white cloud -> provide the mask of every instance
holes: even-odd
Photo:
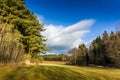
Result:
[[[44,21],[44,17],[40,15],[36,14],[34,15],[36,15],[38,20],[39,20],[39,23],[43,23]]]
[[[60,50],[67,49],[78,46],[80,44],[84,42],[82,39],[82,37],[86,34],[90,32],[89,28],[93,25],[95,21],[93,19],[89,19],[87,20],[83,20],[76,23],[72,25],[66,27],[61,25],[55,25],[51,24],[49,25],[45,25],[46,30],[43,34],[47,39],[47,40],[46,44],[50,47],[57,50],[57,49]]]

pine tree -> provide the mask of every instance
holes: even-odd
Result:
[[[78,53],[78,59],[77,60],[79,65],[85,65],[86,61],[86,52],[87,48],[86,48],[85,44],[81,44],[80,46],[79,44]]]
[[[91,55],[90,53],[92,61],[91,62],[95,64],[101,64],[102,50],[102,40],[100,36],[99,36],[94,40],[93,41],[90,47],[90,49]]]
[[[110,36],[110,40],[109,53],[108,57],[109,57],[111,61],[111,65],[112,64],[117,67],[120,67],[120,39],[119,32],[115,34],[116,33],[111,32]]]
[[[12,24],[14,26],[14,30],[15,29],[20,32],[20,33],[23,37],[22,38],[22,44],[24,45],[24,49],[26,54],[30,54],[31,56],[31,58],[35,58],[39,56],[39,54],[41,54],[45,52],[47,49],[48,51],[48,49],[45,44],[44,42],[46,41],[44,37],[45,36],[42,36],[41,32],[44,31],[44,28],[42,24],[40,24],[37,18],[30,10],[25,7],[25,1],[23,0],[1,0],[0,3],[0,22],[5,23],[8,19],[8,24]]]
[[[108,56],[109,54],[109,47],[110,43],[109,45],[110,41],[109,34],[106,32],[108,31],[104,31],[102,39],[103,41],[102,49],[103,48],[102,50],[104,51],[102,52],[103,54],[102,60],[103,62],[102,61],[103,65],[106,65],[110,63],[110,60]]]

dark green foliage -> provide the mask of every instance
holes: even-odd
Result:
[[[67,59],[67,55],[63,54],[47,54],[49,55],[45,54],[47,55],[42,55],[43,59],[46,61],[66,61]]]
[[[111,66],[120,67],[120,35],[118,34],[120,34],[118,31],[117,33],[111,32],[110,36],[106,31],[103,33],[103,34],[102,38],[98,37],[94,40],[93,41],[90,47],[90,62],[93,64],[107,66]]]
[[[83,65],[85,65],[86,61],[86,52],[87,48],[86,48],[85,44],[81,44],[78,49],[78,56],[77,63]]]
[[[100,36],[98,37],[94,40],[93,41],[90,47],[90,54],[91,58],[90,58],[92,63],[97,64],[101,65],[100,64],[102,63],[101,58],[103,58],[103,57],[102,53],[103,55],[102,48],[102,40]]]
[[[120,34],[119,36],[120,33],[118,32],[116,33],[111,33],[110,36],[109,51],[108,54],[109,52],[109,56],[108,56],[111,60],[111,62],[115,65],[113,66],[120,67]]]
[[[89,50],[88,50],[84,44],[81,44],[78,48],[74,48],[68,51],[69,55],[69,60],[70,64],[79,65],[85,65],[86,62],[86,65],[92,64],[105,66],[120,67],[120,33],[119,31],[115,33],[113,32],[110,33],[112,34],[108,34],[106,31],[104,32],[102,37],[99,36],[91,42],[91,44]]]
[[[90,60],[89,52],[88,48],[86,51],[86,65],[88,66],[90,62],[89,60]]]
[[[44,28],[42,24],[40,24],[37,18],[30,10],[25,7],[25,1],[23,0],[1,0],[0,3],[0,23],[5,23],[7,20],[8,22],[6,23],[10,24],[14,25],[13,26],[13,29],[18,30],[16,31],[20,32],[20,35],[22,35],[22,39],[21,37],[22,41],[21,39],[23,46],[24,44],[24,49],[25,53],[31,55],[31,58],[37,58],[39,55],[40,54],[44,53],[47,49],[48,50],[48,48],[46,48],[46,46],[44,42],[46,41],[44,37],[45,36],[42,36],[41,32],[44,31]]]

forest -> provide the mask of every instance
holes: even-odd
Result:
[[[96,65],[110,67],[120,67],[120,36],[119,25],[116,32],[111,32],[110,34],[105,31],[104,32],[102,36],[99,36],[90,43],[89,47],[86,47],[86,45],[84,43],[79,45],[80,46],[70,49],[66,54],[62,54],[54,55],[56,54],[47,55],[43,55],[43,59],[49,61],[65,61],[69,64],[74,65],[85,65],[83,66]]]
[[[102,36],[98,36],[97,38],[92,41],[89,48],[86,47],[85,44],[78,45],[80,46],[77,49],[76,47],[72,49],[71,48],[68,52],[69,55],[70,53],[69,61],[71,64],[80,65],[87,65],[91,64],[104,66],[119,67],[120,67],[120,31],[115,32],[111,32],[109,35],[107,32],[108,31],[104,31],[103,35]],[[118,27],[117,28],[118,30]]]

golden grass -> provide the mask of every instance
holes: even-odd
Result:
[[[66,62],[46,61],[44,63],[37,65],[26,65],[22,66],[24,65],[15,66],[11,65],[13,66],[4,66],[0,67],[0,80],[120,80],[120,69],[103,68],[86,67],[74,66],[64,65],[62,64]]]
[[[40,64],[54,64],[61,65],[65,65],[66,63],[67,62],[59,61],[42,61],[44,62]]]

